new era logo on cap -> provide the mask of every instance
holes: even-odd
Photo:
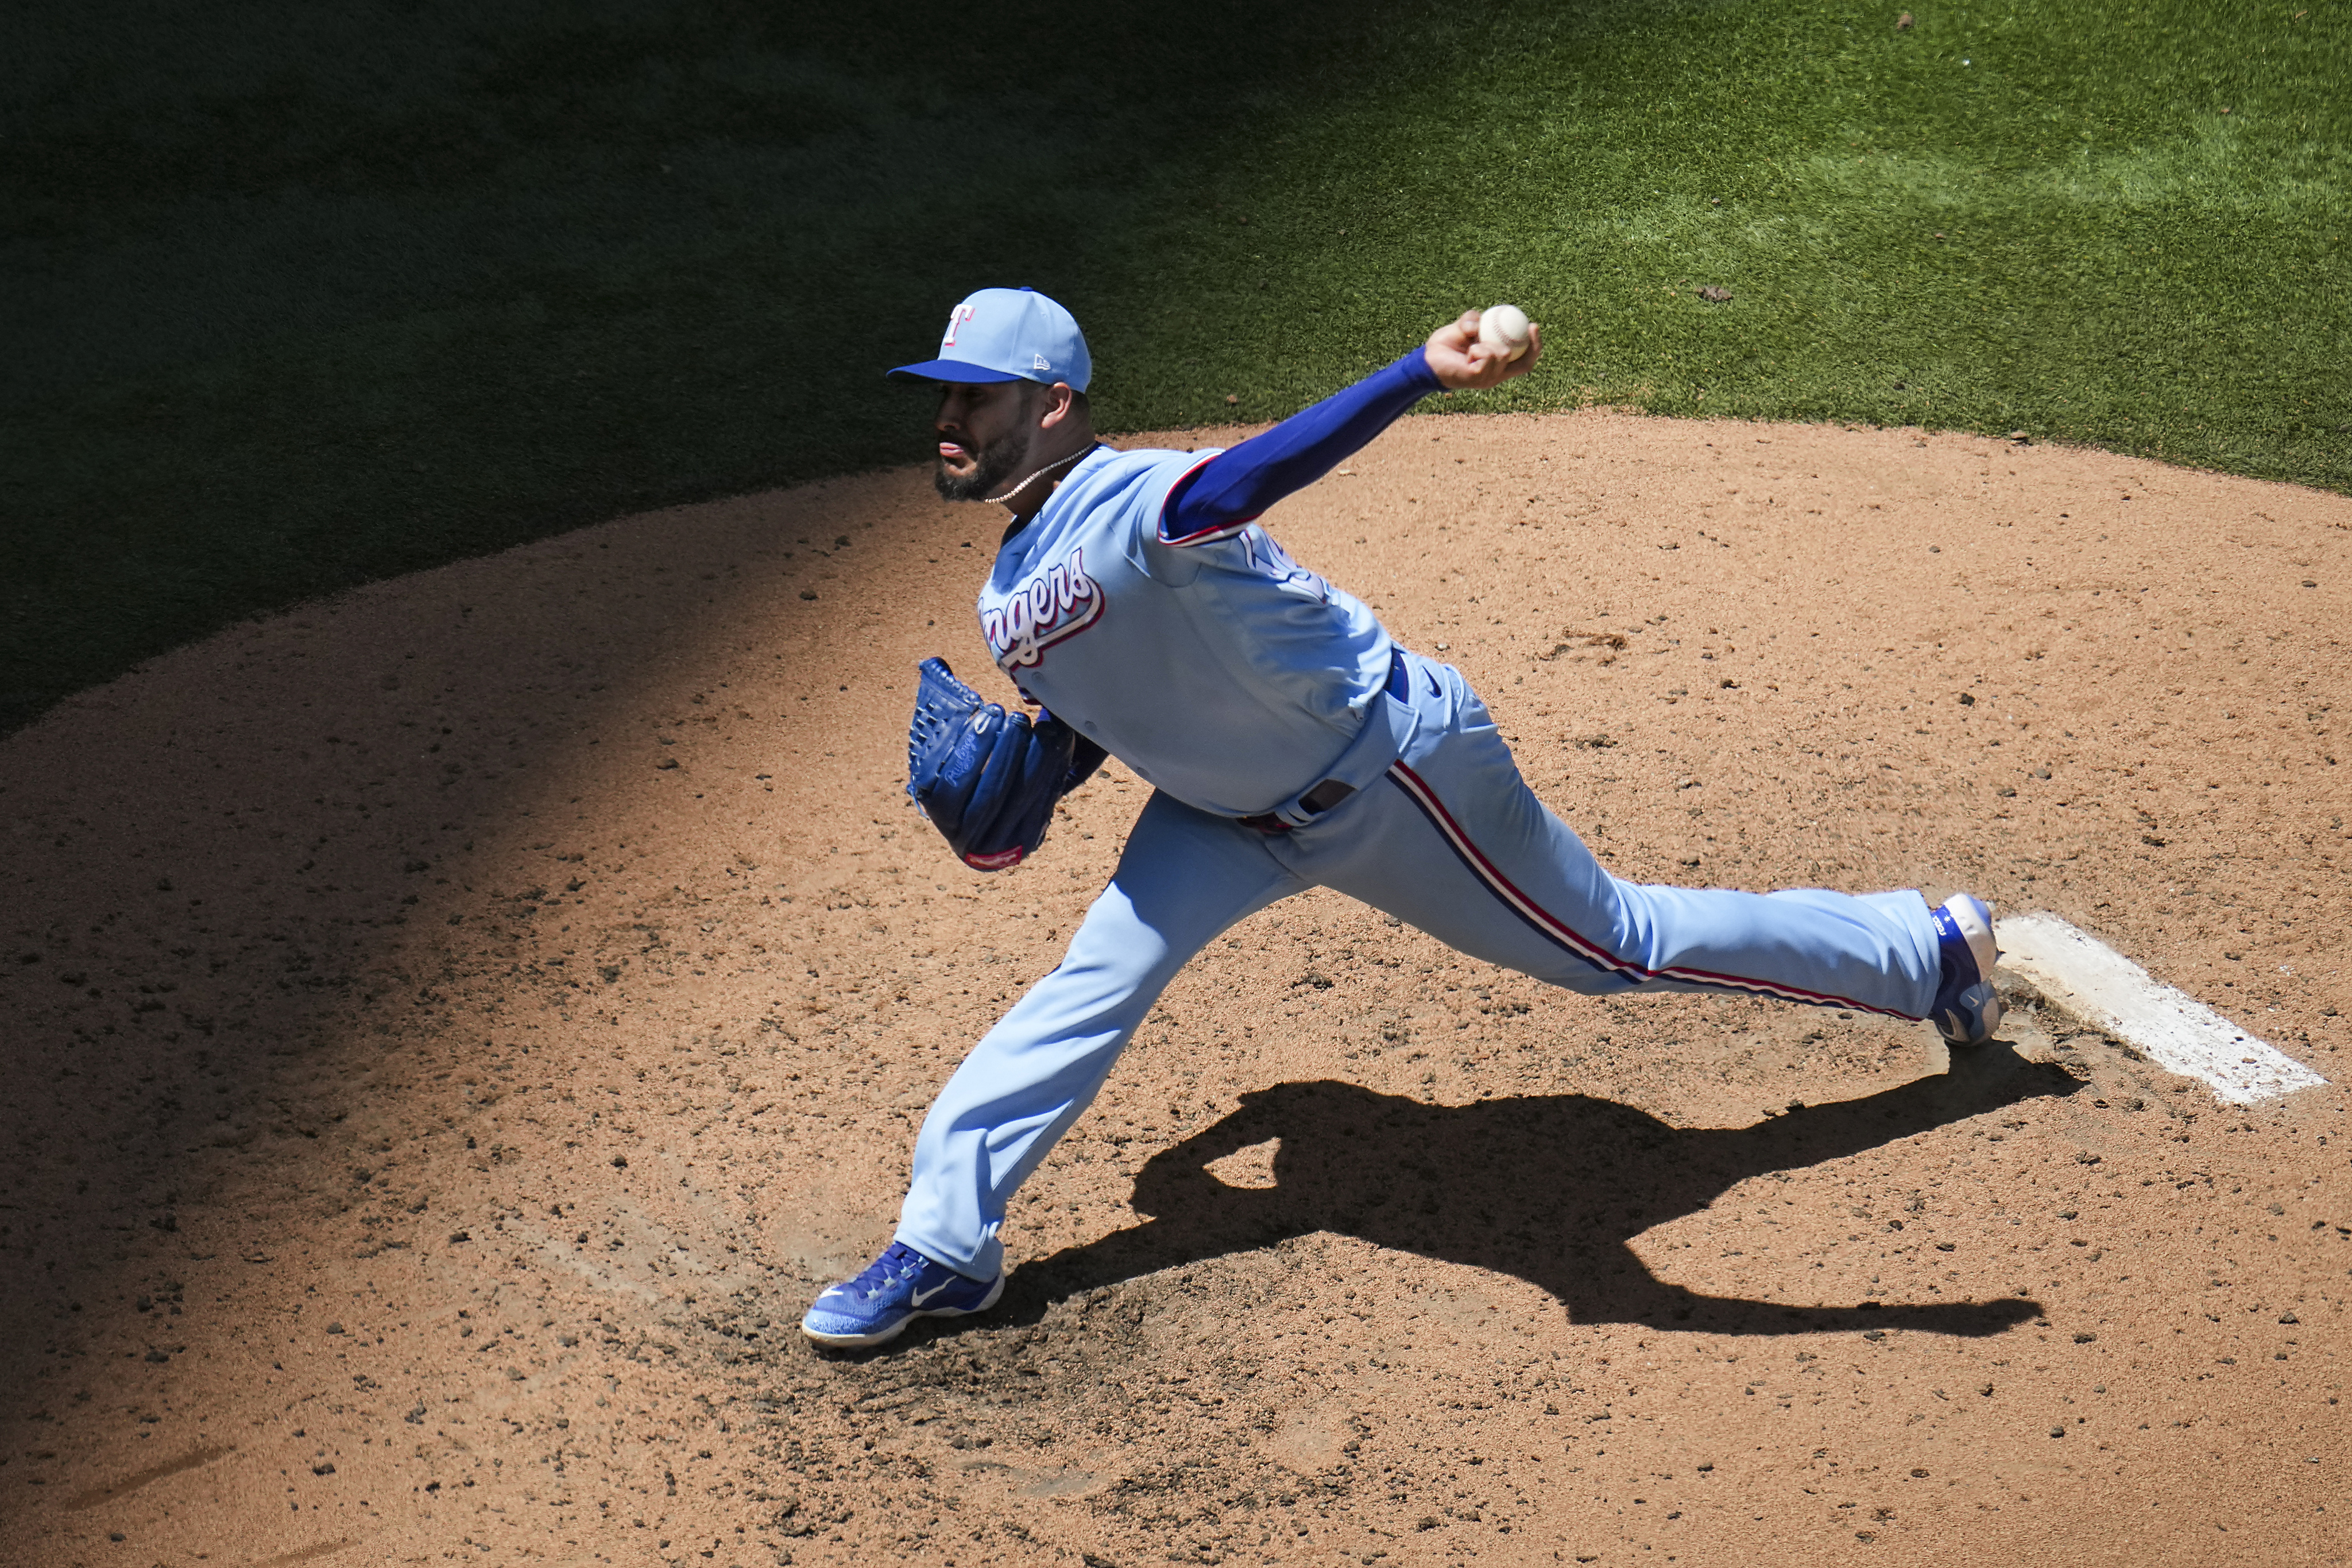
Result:
[[[1066,382],[1077,392],[1087,391],[1091,376],[1090,356],[1075,318],[1054,299],[1029,288],[983,288],[960,302],[950,313],[937,359],[897,367],[887,372],[891,376],[936,382],[980,383],[1023,380]]]

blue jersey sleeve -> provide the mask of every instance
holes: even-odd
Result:
[[[1160,513],[1159,542],[1177,547],[1203,544],[1233,537],[1279,499],[1309,485],[1367,444],[1423,396],[1443,388],[1422,350],[1416,349],[1385,369],[1200,465],[1177,480]]]

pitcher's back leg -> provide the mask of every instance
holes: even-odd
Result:
[[[1337,889],[1407,920],[1459,950],[1589,995],[1640,988],[1735,991],[1918,1019],[1927,1013],[1939,977],[1938,945],[1925,901],[1913,892],[1857,895],[1811,888],[1766,894],[1633,883],[1611,875],[1580,839],[1528,790],[1500,737],[1489,729],[1453,733],[1275,849],[1302,877]]]

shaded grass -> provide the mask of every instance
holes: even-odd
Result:
[[[1915,11],[1816,3],[1250,6],[1188,0],[1145,14],[1031,4],[876,11],[719,5],[233,6],[208,13],[121,1],[7,25],[21,70],[0,120],[0,324],[5,326],[0,725],[236,617],[630,510],[911,459],[925,404],[873,372],[928,351],[947,303],[982,282],[1034,282],[1088,324],[1105,423],[1132,429],[1281,414],[1400,351],[1461,305],[1515,298],[1549,327],[1545,373],[1448,408],[1556,408],[1591,400],[1687,413],[2009,429],[2352,490],[2352,270],[2346,262],[2352,30],[2347,6],[2039,4]]]

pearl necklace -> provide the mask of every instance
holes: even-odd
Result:
[[[1086,449],[1034,472],[1009,490],[1001,495],[982,498],[986,504],[1005,504],[1017,497],[1037,479],[1057,468],[1067,466],[1090,455],[1101,444],[1096,443]]]

